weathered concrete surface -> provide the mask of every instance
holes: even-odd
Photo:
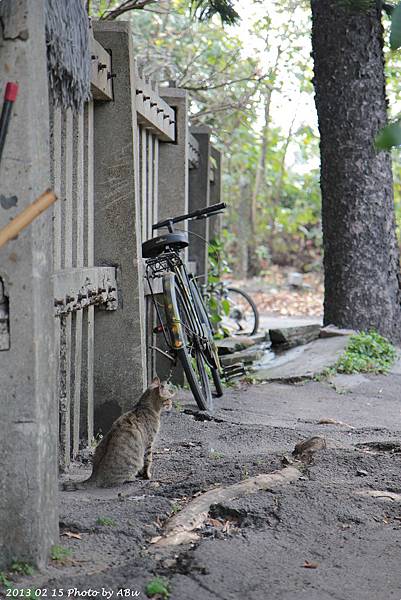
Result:
[[[286,327],[296,327],[311,324],[318,324],[322,325],[322,318],[316,317],[295,316],[287,317],[280,316],[276,315],[266,314],[262,314],[260,317],[260,328],[264,330]]]
[[[210,164],[211,144],[210,140],[211,130],[208,126],[201,126],[196,128],[191,128],[191,134],[195,137],[199,144],[199,162],[196,168],[190,169],[189,174],[189,212],[208,207],[210,203]],[[208,219],[190,221],[188,225],[190,234],[189,259],[196,261],[196,274],[200,277],[199,281],[201,285],[207,283],[208,259],[208,238],[209,232]]]
[[[276,358],[270,367],[262,367],[255,366],[253,377],[258,381],[271,380],[294,380],[313,377],[317,375],[327,368],[334,365],[346,347],[348,341],[348,337],[334,337],[326,339],[318,339],[308,344],[297,347]]]
[[[322,327],[320,331],[320,337],[323,338],[331,337],[336,336],[349,336],[357,332],[353,331],[355,330],[339,328],[334,325],[327,325],[323,327]]]
[[[130,25],[123,22],[99,22],[94,24],[95,38],[106,48],[112,50],[112,68],[116,76],[114,80],[114,101],[96,104],[94,113],[95,183],[95,264],[118,267],[119,309],[113,312],[97,312],[95,331],[94,395],[95,401],[95,430],[107,431],[116,417],[132,405],[132,398],[140,395],[145,386],[146,369],[145,360],[145,321],[143,279],[140,241],[140,211],[138,189],[138,162],[137,149],[134,142],[136,125],[134,58]]]
[[[144,593],[145,585],[157,575],[166,578],[173,600],[295,600],[350,600],[399,599],[401,591],[399,502],[368,496],[375,490],[399,490],[401,453],[370,450],[360,444],[378,441],[401,441],[400,402],[401,376],[368,376],[366,382],[346,395],[338,395],[330,384],[312,381],[299,385],[273,383],[229,389],[219,402],[215,420],[200,421],[193,415],[182,413],[181,408],[195,407],[189,394],[181,394],[179,410],[164,415],[154,461],[154,481],[140,481],[116,489],[61,493],[61,519],[63,530],[80,532],[80,539],[62,537],[60,543],[73,552],[72,561],[58,566],[50,565],[47,572],[32,579],[22,579],[18,585],[64,589],[76,587],[80,591],[105,587],[116,592],[120,587]],[[160,524],[197,494],[221,484],[231,484],[281,467],[281,456],[290,454],[297,442],[313,435],[325,436],[329,448],[318,453],[299,481],[270,493],[266,491],[213,507],[209,515],[215,519],[198,531],[202,539],[195,544],[176,548],[173,552],[155,551],[149,540],[161,533]],[[328,417],[353,425],[356,429],[335,425],[319,425],[319,420]],[[108,526],[96,524],[99,517],[110,517],[115,524]],[[83,465],[74,476],[83,479],[89,469]],[[316,563],[316,569],[304,568],[305,561]],[[222,526],[229,521],[228,532]]]
[[[262,332],[252,336],[233,336],[222,339],[217,341],[216,344],[218,348],[220,354],[224,355],[246,349],[261,343],[269,341],[269,336],[267,332]]]
[[[362,374],[344,374],[338,373],[329,379],[330,383],[335,387],[336,391],[343,392],[347,392],[367,382],[368,380],[366,376]]]
[[[212,168],[213,176],[210,183],[210,203],[211,205],[219,203],[223,201],[222,192],[222,159],[221,152],[212,146],[211,149],[211,156],[214,162]],[[210,241],[219,239],[221,231],[223,215],[220,214],[207,218],[208,230],[208,238]]]
[[[0,250],[0,277],[4,283],[4,291],[9,300],[11,349],[0,351],[0,411],[1,433],[0,505],[0,569],[13,559],[43,564],[58,534],[57,513],[57,436],[58,410],[55,392],[54,330],[52,274],[52,213],[51,209],[38,218],[16,238]],[[49,144],[49,113],[47,87],[46,52],[43,0],[33,3],[26,0],[3,0],[0,4],[0,95],[3,99],[5,81],[18,81],[20,88],[11,121],[0,172],[1,194],[6,198],[15,198],[12,202],[3,202],[0,211],[0,228],[48,188],[50,183]]]
[[[158,209],[159,221],[188,212],[188,193],[189,185],[188,162],[188,122],[187,118],[189,106],[188,94],[185,90],[172,88],[160,88],[160,95],[167,103],[175,109],[176,117],[176,132],[177,138],[175,143],[164,143],[160,145],[159,162],[159,205]],[[176,226],[181,229],[188,230],[188,222],[183,222]]]
[[[222,366],[229,366],[237,363],[241,363],[248,364],[261,360],[265,354],[265,350],[258,346],[252,346],[252,347],[236,352],[224,355],[220,359]]]
[[[308,324],[306,325],[291,327],[284,327],[272,329],[269,329],[269,335],[273,345],[285,344],[287,347],[305,344],[319,338],[321,328],[319,324]]]

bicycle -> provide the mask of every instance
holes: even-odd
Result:
[[[206,298],[215,298],[221,314],[221,321],[220,326],[230,334],[239,334],[251,336],[257,334],[259,327],[259,312],[255,303],[249,294],[243,290],[232,286],[224,281],[207,285]]]
[[[146,261],[145,276],[147,280],[159,325],[154,329],[154,333],[162,333],[169,350],[166,354],[162,349],[154,348],[176,363],[177,359],[181,362],[187,381],[200,410],[212,411],[213,403],[209,374],[213,381],[217,397],[222,397],[223,391],[220,376],[222,371],[209,317],[194,275],[188,272],[181,254],[182,250],[189,246],[188,233],[174,230],[174,224],[187,220],[206,218],[220,213],[227,207],[224,202],[190,213],[161,221],[152,226],[153,231],[165,228],[169,229],[167,233],[142,243],[142,253]],[[162,278],[163,296],[165,319],[164,321],[152,287],[152,281],[156,278]]]

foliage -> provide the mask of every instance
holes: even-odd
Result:
[[[375,145],[378,150],[390,150],[401,145],[401,131],[400,114],[392,122],[380,130],[376,136]],[[401,3],[400,1],[391,12],[391,20],[389,40],[389,44],[392,51],[398,50],[401,46]],[[400,89],[399,82],[399,65],[396,60],[392,60],[393,57],[387,60],[387,69],[388,79],[395,81],[398,88],[398,94]]]
[[[168,11],[156,13],[133,11],[131,18],[134,35],[133,39],[140,71],[143,76],[155,78],[161,86],[172,83],[189,91],[191,95],[191,124],[208,124],[213,130],[213,141],[224,157],[224,195],[231,209],[225,218],[227,227],[234,235],[223,239],[227,255],[231,255],[230,265],[237,270],[239,259],[238,244],[243,244],[242,225],[249,218],[249,209],[263,141],[261,126],[261,106],[268,95],[272,99],[267,138],[267,159],[262,183],[256,195],[256,215],[255,230],[247,237],[252,249],[252,260],[257,271],[276,257],[291,262],[301,246],[301,252],[309,266],[314,264],[321,245],[319,173],[317,169],[318,139],[316,130],[296,117],[307,97],[313,91],[309,80],[312,76],[309,41],[309,18],[307,10],[294,0],[272,0],[269,5],[269,16],[257,11],[254,18],[249,16],[257,2],[249,2],[249,13],[242,14],[241,35],[237,28],[230,28],[229,36],[216,18],[207,23],[192,20],[188,12],[188,0],[170,0]],[[277,123],[276,114],[282,122],[281,109],[284,94],[294,99],[291,110],[292,129]],[[247,203],[248,218],[241,214],[241,203]],[[309,246],[313,246],[313,256],[309,257]],[[290,253],[285,250],[288,245],[292,248]],[[247,40],[243,29],[248,29]]]
[[[219,15],[223,23],[234,24],[239,21],[239,16],[235,9],[234,10],[233,0],[191,0],[191,9],[200,21],[212,19],[214,15]]]
[[[345,373],[369,372],[380,373],[386,373],[390,369],[396,358],[397,354],[395,347],[385,338],[374,331],[368,332],[361,332],[351,336],[345,352],[336,363],[335,368],[336,372]]]
[[[401,145],[401,129],[399,121],[394,122],[389,124],[379,131],[376,137],[375,141],[375,145],[378,150],[388,150],[394,147]]]
[[[169,587],[168,582],[161,578],[157,577],[152,580],[146,584],[145,588],[145,592],[148,597],[152,598],[156,596],[163,599],[163,600],[167,600],[170,596]]]
[[[158,5],[162,7],[166,2],[162,0],[86,0],[87,10],[90,15],[103,20],[113,20],[134,10],[142,10],[151,5]],[[210,21],[216,15],[220,17],[222,23],[233,25],[239,20],[239,16],[234,7],[233,0],[188,0],[186,4],[190,14],[201,21]]]
[[[391,19],[390,45],[392,50],[396,50],[401,47],[401,1],[395,8],[392,12]]]
[[[220,293],[220,284],[222,276],[230,272],[227,261],[224,257],[224,244],[219,240],[213,240],[209,243],[208,250],[208,261],[209,265],[208,276],[207,303],[209,317],[214,330],[215,338],[218,339],[225,337],[228,333],[222,324],[224,316],[228,315],[230,308],[229,304]]]
[[[34,572],[34,567],[28,563],[22,561],[14,560],[11,564],[10,569],[12,572],[17,573],[21,575],[31,576]]]
[[[99,517],[96,522],[97,525],[104,526],[115,527],[116,525],[116,523],[112,518],[108,517]]]
[[[62,562],[63,561],[72,555],[72,551],[69,549],[59,545],[54,545],[51,549],[50,554],[50,558],[54,561],[58,561]]]
[[[7,578],[6,574],[2,571],[0,571],[0,584],[4,586],[7,590],[8,589],[12,587],[12,585],[11,581]]]

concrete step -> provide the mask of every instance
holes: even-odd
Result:
[[[270,340],[268,332],[264,331],[253,336],[237,335],[225,338],[221,340],[217,340],[216,344],[220,355],[223,355],[235,353],[265,342],[269,342]]]
[[[267,349],[263,348],[259,346],[254,347],[250,348],[229,354],[225,355],[220,358],[222,365],[226,367],[238,363],[242,363],[248,365],[254,362],[259,361],[265,356]]]
[[[269,331],[271,341],[273,346],[279,345],[283,345],[288,348],[308,343],[319,338],[321,327],[317,322],[316,324],[310,324],[293,327],[286,327],[271,329]]]
[[[287,351],[273,359],[270,365],[256,365],[252,370],[252,377],[258,381],[286,381],[301,380],[307,378],[311,378],[319,374],[327,368],[333,366],[341,355],[346,347],[348,342],[348,336],[340,336],[324,339],[318,339],[302,346],[298,346]]]

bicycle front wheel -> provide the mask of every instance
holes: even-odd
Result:
[[[200,335],[197,324],[197,319],[190,301],[177,285],[174,274],[169,273],[163,278],[164,296],[167,322],[169,326],[172,347],[181,363],[190,389],[200,410],[211,411],[213,407],[213,402],[210,384],[207,372],[206,361],[201,349]]]

